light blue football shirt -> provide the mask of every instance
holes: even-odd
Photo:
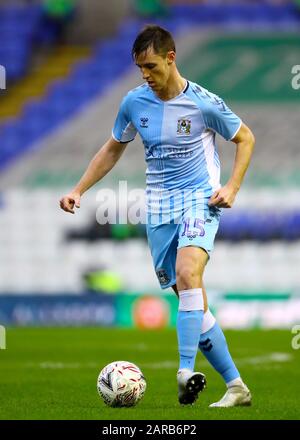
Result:
[[[220,163],[215,138],[216,132],[227,140],[234,138],[242,123],[240,118],[230,110],[221,98],[195,83],[187,81],[185,89],[174,98],[163,102],[146,83],[130,91],[123,99],[116,119],[112,134],[115,140],[121,142],[131,142],[139,132],[145,148],[145,159],[147,164],[146,179],[148,193],[159,192],[161,200],[165,197],[165,193],[193,190],[201,190],[205,198],[209,197],[214,191],[220,187]]]

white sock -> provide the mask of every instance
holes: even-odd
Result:
[[[216,320],[209,309],[204,313],[201,330],[201,335],[205,333],[211,329],[215,324]]]
[[[179,294],[179,305],[178,310],[181,311],[187,311],[204,310],[204,303],[202,289],[200,288],[196,288],[194,289],[182,290],[178,292]]]

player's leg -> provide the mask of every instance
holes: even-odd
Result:
[[[243,382],[230,354],[225,337],[215,318],[208,308],[206,291],[204,286],[202,283],[202,290],[205,304],[205,309],[203,317],[199,347],[202,353],[213,367],[223,378],[228,389],[224,397],[218,402],[211,405],[211,407],[227,407],[241,405],[251,405],[251,394],[248,388]],[[172,287],[177,296],[179,296],[178,292],[177,285],[173,285]]]
[[[202,353],[214,368],[223,378],[226,384],[230,384],[240,378],[240,374],[235,365],[229,352],[226,340],[223,332],[217,322],[215,318],[208,309],[204,316],[199,344],[199,348]],[[205,291],[204,285],[202,290]]]
[[[251,396],[249,391],[243,383],[230,355],[224,335],[214,318],[207,308],[207,300],[206,291],[202,281],[203,270],[199,272],[201,279],[201,285],[203,297],[206,301],[205,312],[202,321],[201,338],[199,346],[202,352],[216,370],[223,376],[225,381],[228,385],[228,391],[222,400],[212,406],[234,406],[237,404],[248,404],[251,400]],[[188,217],[185,222],[180,234],[179,247],[187,246],[189,243],[206,251],[208,255],[212,251],[215,236],[218,228],[220,216],[220,210],[216,209],[206,208],[203,222],[200,211],[199,218]],[[180,287],[177,285],[176,287],[179,295]]]
[[[232,358],[229,351],[226,339],[222,330],[216,321],[209,309],[204,315],[203,320],[199,348],[202,353],[217,372],[221,375],[225,382],[228,389],[223,398],[218,402],[212,404],[211,407],[227,407],[241,405],[251,405],[251,394],[247,387],[243,382]]]
[[[202,291],[202,275],[208,259],[207,253],[199,247],[188,246],[178,249],[176,261],[176,287],[179,298],[179,303],[177,319],[177,331],[179,355],[180,359],[179,364],[179,369],[177,374],[179,397],[179,402],[183,404],[193,403],[196,399],[200,391],[204,388],[206,383],[205,376],[199,372],[194,373],[194,366],[197,353],[201,330],[204,311],[204,301]]]
[[[178,233],[179,225],[173,224],[152,225],[148,223],[147,226],[147,231],[148,241],[156,273],[162,289],[177,285],[176,284],[176,270],[175,272],[178,241]],[[196,399],[199,392],[205,385],[205,376],[200,373],[192,373],[192,371],[184,368],[178,378],[179,388],[179,401],[184,404],[193,403]],[[195,357],[196,356],[198,344],[200,336],[200,331],[201,323],[197,327],[197,338],[194,344]]]
[[[226,384],[230,385],[231,381],[238,379],[240,375],[230,355],[225,337],[215,318],[209,309],[206,290],[204,285],[202,282],[202,289],[204,304],[204,311],[199,344],[199,349],[216,371],[220,373]],[[179,295],[177,285],[176,284],[171,287],[179,299]]]
[[[215,212],[209,209],[205,200],[201,196],[197,202],[197,194],[190,209],[186,211],[180,227],[179,234],[176,267],[176,282],[179,299],[179,308],[177,326],[178,339],[180,358],[180,368],[178,374],[179,396],[179,401],[184,393],[184,384],[188,383],[187,378],[194,366],[195,359],[198,349],[205,306],[204,305],[203,285],[202,280],[204,269],[209,257],[209,253],[213,248],[214,237],[217,231],[219,222]],[[204,378],[204,386],[205,384],[205,376],[201,373],[195,373]]]
[[[208,303],[206,291],[203,285],[202,288],[203,297],[204,305],[204,317],[205,319],[205,315],[208,309]],[[179,300],[179,295],[176,283],[175,285],[171,286],[174,292],[178,298]]]
[[[189,246],[178,249],[176,264],[176,281],[179,297],[179,304],[177,322],[177,329],[180,359],[179,369],[186,368],[193,371],[197,352],[204,311],[204,302],[202,290],[202,277],[204,269],[208,259],[207,253],[203,249],[191,246]]]

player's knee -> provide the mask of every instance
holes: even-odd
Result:
[[[199,274],[195,269],[195,268],[185,265],[178,267],[176,271],[176,278],[177,286],[180,286],[180,290],[194,288],[195,284],[199,284],[200,278]]]

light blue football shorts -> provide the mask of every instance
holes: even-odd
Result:
[[[220,218],[222,210],[217,207],[209,207],[206,203],[200,214],[193,209],[188,210],[182,217],[182,221],[177,223],[173,222],[158,224],[147,224],[147,236],[155,270],[162,290],[176,284],[176,269],[175,271],[177,253],[177,249],[189,246],[194,246],[202,248],[207,252],[209,256],[214,247],[214,241],[219,225]]]

